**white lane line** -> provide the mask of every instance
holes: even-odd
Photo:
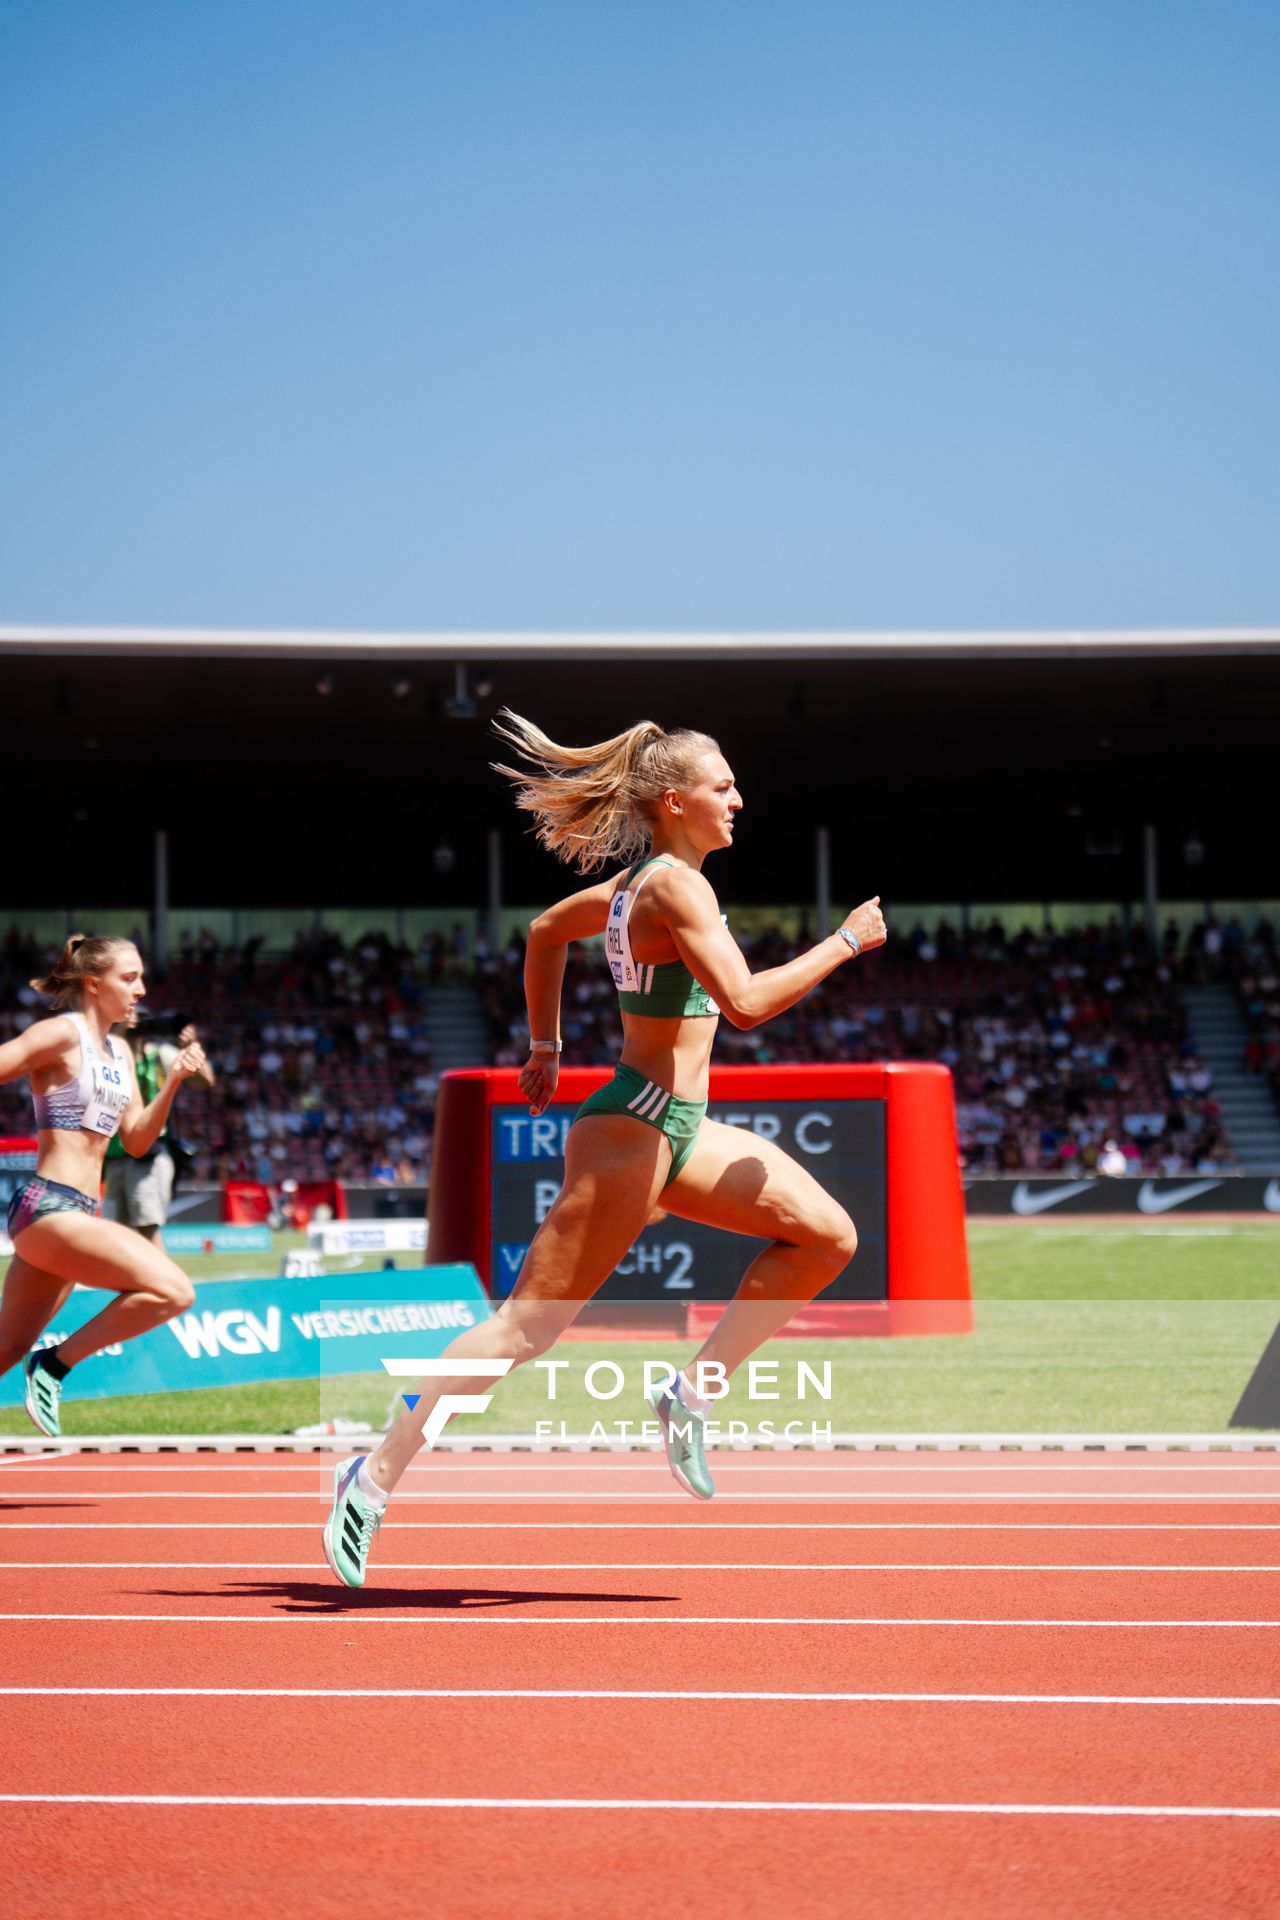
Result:
[[[119,1624],[175,1624],[210,1623],[237,1626],[247,1624],[305,1625],[313,1624],[441,1626],[465,1624],[573,1627],[652,1626],[670,1629],[688,1626],[883,1627],[1031,1628],[1174,1629],[1268,1629],[1280,1627],[1280,1620],[1232,1619],[1086,1619],[884,1616],[687,1616],[676,1614],[612,1616],[537,1616],[499,1613],[493,1606],[470,1605],[439,1613],[409,1612],[396,1614],[363,1610],[358,1604],[335,1606],[333,1612],[250,1614],[47,1612],[2,1612],[0,1621],[13,1623],[84,1622]],[[644,1603],[660,1604],[655,1595]]]
[[[1280,1807],[960,1802],[600,1799],[498,1797],[358,1796],[147,1794],[0,1794],[0,1803],[38,1805],[93,1805],[158,1807],[337,1808],[428,1810],[469,1810],[729,1812],[880,1813],[1046,1817],[1280,1819]]]
[[[1280,1696],[1037,1694],[959,1692],[903,1692],[745,1691],[672,1689],[401,1688],[106,1687],[0,1687],[0,1697],[147,1698],[199,1698],[417,1700],[704,1701],[722,1703],[912,1704],[972,1704],[1048,1706],[1057,1705],[1163,1707],[1280,1708]]]
[[[754,1480],[776,1472],[795,1480],[807,1475],[826,1481],[858,1475],[877,1480],[896,1472],[917,1480],[985,1479],[997,1474],[1072,1473],[1080,1477],[1112,1479],[1120,1475],[1172,1475],[1180,1481],[1209,1475],[1280,1476],[1280,1462],[1238,1452],[1223,1461],[1208,1461],[1198,1454],[1161,1461],[1115,1461],[1115,1455],[1099,1455],[1097,1464],[1074,1459],[956,1461],[956,1465],[895,1463],[874,1467],[836,1460],[831,1467],[818,1467],[789,1453],[788,1458],[748,1465],[719,1457],[716,1466],[721,1477]],[[635,1465],[564,1455],[562,1465],[545,1465],[533,1454],[525,1461],[485,1461],[464,1467],[445,1461],[431,1467],[408,1467],[407,1474],[430,1480],[470,1480],[493,1472],[528,1481],[537,1476],[566,1480],[605,1473],[658,1482],[667,1474],[664,1465],[647,1457]],[[167,1473],[191,1480],[235,1473],[253,1473],[282,1481],[287,1475],[324,1476],[324,1463],[267,1468],[260,1465],[155,1465],[150,1461],[111,1461],[95,1466],[78,1454],[62,1479],[94,1472],[137,1477],[146,1473]],[[31,1454],[14,1464],[31,1466]]]
[[[894,1532],[993,1533],[1261,1533],[1280,1532],[1280,1523],[1221,1522],[1114,1523],[994,1521],[726,1522],[697,1519],[684,1524],[683,1531],[746,1533]],[[393,1532],[530,1531],[544,1535],[565,1532],[661,1533],[671,1536],[676,1529],[671,1522],[501,1521],[404,1521],[396,1519]],[[314,1533],[314,1522],[191,1522],[5,1522],[3,1531],[106,1531],[132,1534],[143,1531],[190,1533],[262,1531]]]
[[[1004,1502],[1024,1504],[1102,1504],[1154,1506],[1185,1502],[1210,1507],[1230,1502],[1280,1503],[1280,1485],[1275,1492],[1151,1493],[1086,1491],[988,1492],[959,1491],[953,1494],[908,1491],[860,1492],[751,1492],[733,1491],[721,1496],[724,1504],[767,1501],[782,1504],[814,1504],[832,1502],[858,1506],[880,1501],[942,1505],[949,1501],[978,1506]],[[536,1492],[532,1491],[465,1490],[413,1491],[397,1495],[397,1504],[469,1501],[475,1504],[506,1502],[531,1505],[586,1504],[612,1505],[625,1500],[665,1505],[685,1498],[669,1481],[667,1488],[645,1493],[637,1490]],[[53,1489],[17,1487],[15,1493],[39,1493],[45,1500],[106,1501],[289,1501],[328,1502],[330,1494],[318,1484],[314,1491],[238,1491]]]
[[[810,1472],[822,1474],[867,1473],[1079,1472],[1280,1471],[1280,1457],[1230,1451],[1244,1440],[1228,1435],[1218,1445],[1193,1447],[1189,1437],[1180,1453],[1152,1457],[1134,1446],[1131,1452],[1122,1451],[1126,1438],[1073,1449],[1054,1444],[1015,1453],[1007,1442],[995,1440],[980,1449],[950,1446],[910,1451],[889,1443],[844,1450],[783,1446],[744,1452],[727,1447],[720,1449],[725,1472],[747,1474]],[[156,1452],[120,1451],[97,1455],[81,1451],[21,1456],[29,1463],[61,1463],[69,1472],[120,1473],[259,1473],[300,1474],[322,1471],[335,1457],[325,1452],[264,1453],[247,1449],[180,1453],[160,1440]],[[462,1456],[439,1452],[410,1462],[407,1473],[470,1475],[500,1473],[516,1468],[523,1472],[569,1476],[584,1472],[641,1475],[666,1471],[660,1445],[644,1453],[611,1451],[605,1444],[584,1439],[580,1451],[487,1452]],[[378,1434],[347,1444],[351,1458],[377,1442]],[[1280,1435],[1256,1436],[1271,1448],[1280,1447]]]
[[[1280,1566],[1240,1564],[1065,1563],[893,1562],[812,1563],[652,1562],[405,1562],[381,1561],[380,1571],[485,1572],[713,1571],[717,1572],[846,1573],[865,1571],[955,1573],[1194,1574],[1263,1574],[1280,1572]],[[0,1573],[10,1570],[207,1570],[316,1571],[319,1563],[315,1557],[301,1561],[269,1562],[260,1560],[114,1561],[0,1561]]]

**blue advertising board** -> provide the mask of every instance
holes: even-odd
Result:
[[[165,1225],[161,1230],[162,1242],[167,1252],[189,1254],[217,1254],[271,1252],[273,1243],[272,1230],[266,1225],[196,1224]]]
[[[174,1321],[80,1362],[69,1379],[67,1396],[82,1399],[382,1371],[383,1359],[437,1358],[457,1335],[491,1316],[490,1302],[472,1267],[459,1264],[361,1274],[211,1283],[200,1289],[193,1307]],[[97,1290],[76,1289],[39,1344],[54,1346],[115,1297]],[[0,1407],[20,1405],[24,1395],[21,1366],[0,1377]]]

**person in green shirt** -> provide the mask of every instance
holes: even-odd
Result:
[[[155,1240],[167,1220],[174,1187],[175,1165],[168,1123],[147,1154],[136,1158],[126,1153],[117,1134],[109,1141],[104,1167],[107,1214],[150,1240]],[[131,1049],[139,1091],[144,1102],[154,1100],[180,1050],[198,1043],[197,1027],[187,1022],[173,1042],[142,1035],[136,1016],[128,1026],[126,1038]],[[207,1065],[195,1078],[210,1088],[216,1084],[212,1068]]]

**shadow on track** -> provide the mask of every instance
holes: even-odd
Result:
[[[9,1500],[0,1498],[0,1515],[26,1511],[57,1512],[81,1510],[97,1507],[102,1503],[88,1499],[80,1501]]]
[[[213,1589],[151,1589],[146,1597],[159,1598],[224,1600],[235,1597],[278,1603],[283,1612],[332,1613],[351,1609],[455,1611],[485,1607],[527,1606],[537,1604],[641,1605],[654,1602],[676,1602],[681,1596],[647,1593],[490,1589],[472,1586],[427,1588],[369,1586],[359,1589],[346,1589],[334,1581],[260,1581],[237,1582]]]

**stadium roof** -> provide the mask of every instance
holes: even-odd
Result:
[[[315,635],[8,627],[0,630],[0,711],[4,711],[10,907],[145,900],[150,896],[154,829],[169,831],[174,902],[190,905],[470,905],[484,898],[488,831],[500,832],[507,899],[529,904],[566,892],[573,877],[539,849],[490,762],[501,750],[489,723],[505,704],[567,742],[602,740],[642,717],[708,731],[722,742],[748,803],[739,845],[725,855],[716,884],[736,906],[807,898],[813,885],[813,829],[829,827],[837,898],[881,891],[899,901],[1138,900],[1145,825],[1158,827],[1161,895],[1167,899],[1280,899],[1280,847],[1273,832],[1275,743],[1280,736],[1280,631],[1050,635]],[[457,862],[441,875],[433,855],[447,841]]]
[[[405,661],[566,661],[776,659],[803,660],[1161,658],[1280,654],[1280,628],[966,631],[518,632],[362,632],[358,631],[0,625],[0,653],[84,656]]]

